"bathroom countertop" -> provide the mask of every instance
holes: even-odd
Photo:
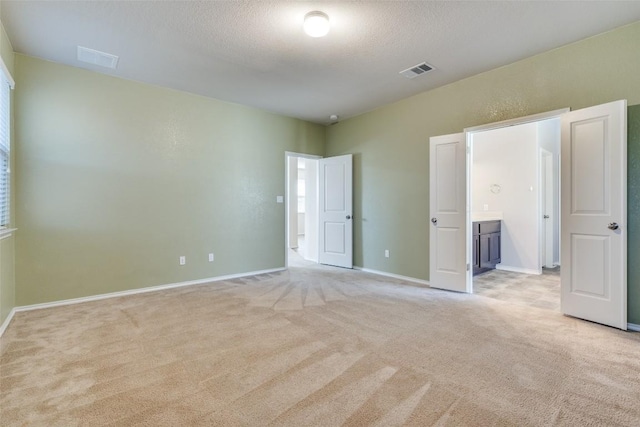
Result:
[[[499,220],[503,220],[503,216],[502,212],[494,211],[483,211],[479,212],[472,212],[471,215],[472,222],[489,221]]]

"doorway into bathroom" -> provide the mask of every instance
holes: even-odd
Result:
[[[509,251],[502,237],[502,225],[496,227],[495,221],[507,223],[506,212],[502,212],[502,219],[488,218],[491,206],[472,209],[472,172],[473,138],[483,132],[556,118],[560,118],[561,140],[560,207],[562,221],[560,239],[562,269],[560,288],[561,313],[567,315],[625,330],[627,326],[627,121],[627,102],[625,99],[571,111],[563,109],[466,129],[461,133],[430,137],[429,161],[430,239],[429,267],[431,287],[458,292],[473,292],[473,247],[472,213],[484,220],[492,220],[493,224],[478,229],[479,240],[489,244],[489,251],[480,253],[480,262],[509,267],[507,257],[520,255]],[[534,193],[541,197],[540,173],[533,185],[517,187],[521,193]],[[494,194],[503,194],[511,182],[509,177],[505,184],[491,183],[489,189]],[[538,203],[538,223],[534,221],[530,227],[537,227],[538,248],[540,244],[543,213]],[[527,157],[537,159],[545,153],[524,150],[520,143],[518,158]],[[494,156],[507,158],[506,153],[494,152]],[[542,260],[542,253],[538,250],[537,256]]]
[[[470,148],[469,153],[470,175],[469,197],[472,227],[472,288],[474,293],[493,298],[536,307],[560,311],[560,172],[560,119],[556,117],[537,121],[472,132],[469,136]]]

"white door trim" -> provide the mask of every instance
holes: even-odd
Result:
[[[551,268],[553,264],[554,234],[553,234],[555,218],[554,216],[553,191],[553,153],[539,146],[539,162],[538,166],[539,178],[539,214],[540,228],[541,232],[539,237],[540,241],[539,245],[540,249],[540,267],[546,266]],[[544,215],[549,215],[548,219],[544,219]],[[551,184],[548,182],[551,176]],[[551,185],[551,192],[548,191]],[[544,175],[543,172],[543,165],[544,167]],[[551,198],[551,203],[548,202]]]
[[[569,107],[556,110],[550,111],[512,119],[487,124],[464,128],[464,133],[471,133],[496,129],[523,124],[551,119],[558,118],[563,114],[571,111]]]

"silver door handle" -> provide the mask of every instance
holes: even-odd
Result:
[[[346,218],[348,220],[350,220],[352,218],[351,215],[347,215]]]
[[[431,222],[435,225],[436,225],[438,220],[436,219],[438,218],[433,217],[432,219],[431,217]]]
[[[608,224],[608,228],[611,230],[617,230],[619,227],[617,223],[613,222]]]

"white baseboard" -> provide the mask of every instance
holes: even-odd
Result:
[[[382,271],[375,270],[356,266],[352,267],[357,270],[373,274],[384,276],[406,281],[415,283],[427,286],[430,286],[430,282],[428,281],[411,277],[399,275]]]
[[[207,283],[251,276],[278,272],[286,270],[286,268],[277,268],[272,269],[228,275],[196,280],[156,286],[84,297],[24,306],[14,307],[0,327],[0,337],[2,337],[16,313],[18,312],[42,309],[60,306],[69,305],[105,299],[138,294]],[[354,269],[368,273],[389,277],[428,286],[430,286],[430,282],[425,280],[395,274],[361,267],[354,266]],[[627,330],[640,332],[640,325],[631,323],[627,323]]]
[[[16,312],[16,308],[13,308],[5,320],[0,327],[0,337],[2,337],[5,331],[8,327]]]
[[[182,282],[148,287],[123,291],[109,293],[71,299],[50,302],[17,307],[13,308],[15,312],[29,311],[54,307],[81,303],[105,299],[138,294],[195,285],[250,276],[277,272],[286,270],[285,267],[272,269],[234,274]]]
[[[522,268],[520,267],[506,266],[501,264],[497,264],[496,267],[497,270],[507,271],[511,272],[527,274],[535,275],[539,275],[541,274],[538,270]]]

